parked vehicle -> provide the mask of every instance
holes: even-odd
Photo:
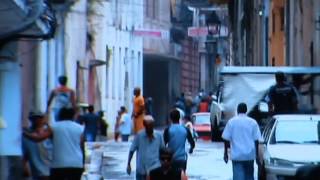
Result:
[[[262,155],[262,167],[259,171],[261,176],[268,180],[294,177],[298,167],[305,165],[320,164],[320,115],[275,115],[266,126],[263,132],[263,138],[264,140],[263,145],[260,145],[260,151]]]
[[[208,112],[199,112],[201,113],[196,113],[192,114],[192,117],[193,127],[198,135],[198,138],[206,140],[210,140],[211,139],[213,135],[212,130],[212,124],[210,121],[210,113]]]

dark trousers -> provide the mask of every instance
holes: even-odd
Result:
[[[182,170],[186,172],[187,164],[187,160],[173,160],[172,165],[172,167],[178,169]]]
[[[121,138],[123,142],[128,142],[129,139],[129,135],[121,135]]]
[[[50,169],[50,180],[80,180],[83,172],[83,168],[54,168]]]

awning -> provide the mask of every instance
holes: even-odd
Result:
[[[320,66],[307,67],[305,66],[290,66],[292,67],[286,66],[225,66],[221,69],[220,73],[223,74],[274,74],[279,71],[281,71],[286,74],[310,74],[319,75],[320,73]]]
[[[31,1],[15,0],[1,0],[0,5],[1,9],[0,14],[0,40],[12,38],[35,38],[48,39],[53,37],[54,32],[56,24],[56,20],[54,14],[46,0],[35,0]]]

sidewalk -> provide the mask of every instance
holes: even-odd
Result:
[[[130,176],[126,173],[126,169],[128,154],[131,143],[131,141],[127,142],[116,142],[113,140],[109,140],[105,142],[100,142],[88,143],[86,153],[86,157],[85,172],[83,176],[84,180],[88,179],[89,180],[102,179],[100,178],[111,180],[134,180],[136,160],[135,155],[132,159],[131,164],[132,170],[133,170]]]

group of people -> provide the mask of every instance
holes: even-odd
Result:
[[[59,121],[49,125],[48,122],[47,115],[40,113],[30,113],[29,118],[31,122],[31,127],[24,130],[23,146],[25,163],[24,169],[26,176],[31,171],[33,179],[80,179],[83,171],[83,151],[82,151],[84,139],[83,135],[84,127],[74,121],[75,111],[71,108],[62,108],[59,112]]]
[[[83,146],[85,141],[95,141],[97,136],[97,131],[101,118],[100,116],[94,113],[94,108],[91,104],[88,108],[88,113],[78,117],[78,123],[75,119],[75,98],[74,91],[66,86],[67,77],[59,77],[60,86],[53,90],[48,101],[47,113],[33,112],[29,112],[29,117],[31,126],[23,131],[23,145],[25,168],[25,175],[32,173],[33,179],[80,179],[83,169]],[[135,152],[137,153],[136,168],[136,180],[142,180],[175,179],[173,180],[187,179],[187,167],[188,153],[192,154],[195,147],[195,140],[191,130],[180,123],[181,119],[181,110],[183,107],[188,118],[188,108],[186,107],[188,100],[181,98],[176,107],[169,112],[170,124],[162,133],[154,130],[154,120],[152,116],[145,114],[145,104],[140,88],[134,88],[133,113],[130,115],[125,107],[120,107],[117,119],[115,137],[116,141],[121,134],[122,141],[128,141],[133,126],[134,137],[129,152],[127,167],[127,173],[131,174],[131,161]],[[258,144],[261,139],[261,134],[259,126],[255,120],[247,116],[247,105],[241,102],[237,107],[238,114],[229,120],[222,134],[225,145],[223,160],[227,163],[231,159],[232,163],[234,179],[245,180],[253,179],[253,174],[254,160],[260,167]],[[268,96],[268,100],[271,110],[276,113],[286,113],[297,109],[297,102],[294,89],[284,82],[284,75],[277,72],[276,77],[277,84],[271,88]],[[55,123],[49,124],[48,119],[49,108],[55,98],[54,113]],[[211,104],[215,103],[214,95],[210,94]],[[190,144],[189,152],[186,151],[186,141]],[[281,94],[291,98],[290,102],[282,97]],[[209,109],[209,106],[203,105],[203,109]],[[289,103],[290,105],[283,106],[282,103]],[[231,158],[229,156],[228,148],[230,150]]]
[[[186,141],[188,141],[190,145],[189,153],[192,153],[195,147],[195,143],[190,131],[183,125],[179,124],[180,115],[179,110],[173,109],[170,113],[171,124],[165,129],[163,134],[154,130],[154,120],[152,116],[146,115],[143,120],[144,129],[140,130],[135,136],[130,148],[127,166],[127,173],[131,174],[131,160],[135,152],[137,152],[136,159],[136,180],[143,180],[147,179],[149,180],[172,179],[176,180],[187,179],[186,171],[187,165],[187,153],[185,149]]]
[[[224,140],[224,161],[227,163],[230,158],[228,150],[230,149],[233,171],[233,180],[254,180],[254,161],[256,161],[259,169],[262,164],[260,157],[258,145],[261,140],[261,132],[256,120],[247,116],[247,105],[244,103],[240,103],[237,108],[237,115],[230,119],[225,126],[222,136]],[[298,105],[298,92],[294,86],[286,81],[285,73],[281,72],[277,72],[275,75],[276,84],[270,88],[266,98],[267,103],[268,101],[270,115],[281,114],[293,114],[299,112]],[[320,178],[319,167],[318,165],[310,165],[298,168],[295,178],[300,180],[318,179]],[[259,176],[259,179],[266,179],[262,176]]]
[[[212,102],[213,102],[217,101],[217,97],[213,92],[209,92],[208,94],[205,93],[203,89],[194,97],[193,98],[190,92],[187,92],[187,94],[183,93],[181,93],[180,97],[176,98],[176,100],[174,106],[176,108],[184,112],[184,116],[186,117],[190,117],[193,113],[200,112],[210,112],[210,110]]]
[[[58,80],[60,85],[51,92],[48,100],[46,114],[39,111],[30,111],[28,118],[30,121],[30,125],[28,128],[24,128],[23,133],[22,147],[23,151],[24,177],[32,176],[32,179],[40,180],[53,179],[80,179],[83,171],[84,142],[90,142],[95,141],[101,127],[106,125],[105,121],[102,118],[103,115],[100,111],[98,114],[94,112],[94,106],[90,104],[87,108],[89,111],[81,115],[77,114],[75,100],[75,94],[73,90],[67,87],[67,76],[61,76]],[[52,108],[54,121],[49,124],[49,115]]]

